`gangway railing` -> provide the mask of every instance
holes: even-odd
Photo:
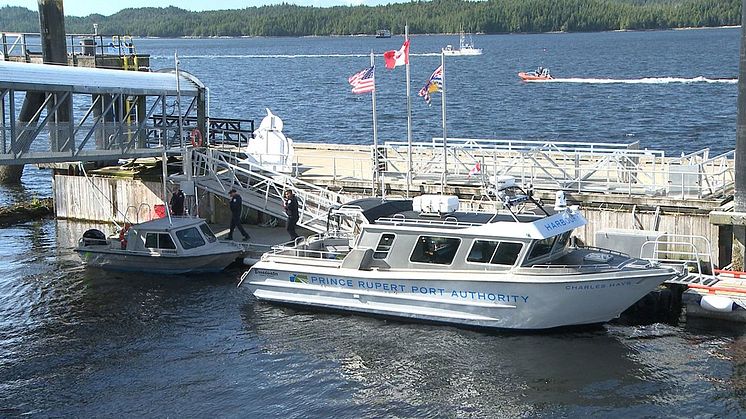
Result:
[[[711,158],[708,149],[677,157],[670,157],[660,150],[640,149],[637,142],[625,144],[504,140],[449,138],[445,152],[448,166],[443,166],[444,143],[441,138],[435,138],[430,142],[416,142],[409,146],[406,142],[388,141],[378,155],[386,177],[406,176],[411,152],[413,179],[425,179],[429,176],[438,178],[446,170],[448,183],[489,185],[496,176],[509,175],[524,184],[532,184],[535,188],[598,193],[658,196],[705,199],[727,195],[734,190],[734,150]]]
[[[698,235],[664,234],[657,239],[644,242],[640,251],[640,257],[649,260],[658,262],[665,265],[674,266],[681,270],[682,275],[666,282],[680,284],[696,284],[711,285],[718,281],[715,272],[710,241],[706,238]]]
[[[136,51],[132,36],[126,35],[80,34],[65,34],[66,51],[69,56],[81,55],[86,56],[119,56],[117,57],[136,55]],[[42,55],[42,41],[39,33],[0,32],[0,59],[9,60],[13,57],[26,60],[31,56]]]
[[[270,168],[252,162],[240,154],[206,148],[204,149],[191,149],[195,181],[198,186],[211,192],[227,197],[230,189],[235,188],[242,196],[244,205],[282,219],[287,218],[282,205],[284,192],[289,189],[294,192],[298,200],[300,217],[298,225],[318,233],[326,231],[328,215],[331,209],[344,203],[350,198],[301,180],[291,175],[275,171]]]
[[[204,137],[206,144],[213,145],[232,145],[238,147],[246,146],[251,138],[253,138],[254,126],[254,120],[250,119],[222,118],[211,117],[207,118],[209,122],[207,133],[201,133]],[[179,118],[179,115],[167,115],[155,114],[150,117],[152,124],[155,129],[160,129],[164,127],[173,128],[178,126],[180,121],[184,131],[190,134],[192,130],[198,127],[198,118],[194,115],[189,115]]]

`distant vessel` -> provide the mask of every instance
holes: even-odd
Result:
[[[523,81],[534,81],[549,80],[553,79],[550,73],[548,68],[539,67],[537,70],[530,72],[519,72],[518,75]]]
[[[391,38],[391,31],[386,29],[380,29],[376,31],[376,38]]]
[[[482,55],[482,48],[475,48],[470,34],[468,41],[465,33],[462,30],[460,34],[459,44],[459,48],[457,50],[450,44],[443,48],[442,51],[444,55],[457,56],[471,56]]]
[[[266,254],[241,279],[257,299],[280,303],[471,326],[513,329],[545,329],[563,326],[599,323],[611,320],[663,282],[679,275],[674,269],[609,250],[575,246],[570,238],[573,230],[587,222],[577,209],[567,208],[559,197],[555,207],[556,213],[550,215],[536,200],[516,186],[505,186],[497,192],[508,211],[497,213],[459,212],[457,196],[424,196],[409,200],[383,201],[379,198],[362,199],[349,203],[330,215],[330,232],[298,242],[295,246],[281,246]],[[354,223],[360,233],[353,236],[341,234],[333,226]],[[533,214],[513,212],[510,208],[534,204],[539,212]]]

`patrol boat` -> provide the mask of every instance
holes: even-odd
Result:
[[[384,201],[370,198],[351,202],[330,215],[330,232],[298,241],[296,245],[276,247],[244,274],[239,285],[248,286],[257,299],[271,302],[476,327],[532,330],[602,323],[613,319],[663,282],[680,274],[675,269],[611,250],[577,246],[571,232],[587,223],[577,207],[566,207],[560,198],[551,214],[519,186],[511,185],[496,191],[505,208],[493,213],[457,211],[458,197],[424,196],[409,200]],[[337,227],[345,223],[359,233],[353,235],[341,233]],[[534,213],[520,212],[516,208],[533,206]]]
[[[181,274],[215,272],[220,272],[244,253],[243,248],[236,243],[218,240],[204,220],[200,218],[186,217],[159,218],[130,226],[125,224],[118,237],[108,237],[98,229],[86,230],[75,249],[85,265],[109,270],[146,272],[156,274]]]

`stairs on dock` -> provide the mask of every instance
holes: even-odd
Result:
[[[242,198],[243,205],[281,219],[286,218],[282,203],[283,192],[289,189],[294,192],[298,200],[300,217],[297,225],[318,233],[325,232],[327,227],[327,215],[331,209],[344,203],[350,199],[340,194],[305,182],[290,174],[277,172],[244,159],[240,154],[221,151],[213,149],[193,149],[191,156],[194,179],[198,187],[227,198],[230,189],[235,188]]]

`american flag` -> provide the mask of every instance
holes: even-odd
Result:
[[[375,91],[375,66],[371,66],[355,74],[348,79],[349,84],[352,86],[352,93],[356,94],[369,93]]]
[[[442,92],[442,66],[439,66],[432,74],[427,82],[419,92],[418,95],[422,97],[429,106],[431,102],[431,98],[430,94],[437,92]]]

